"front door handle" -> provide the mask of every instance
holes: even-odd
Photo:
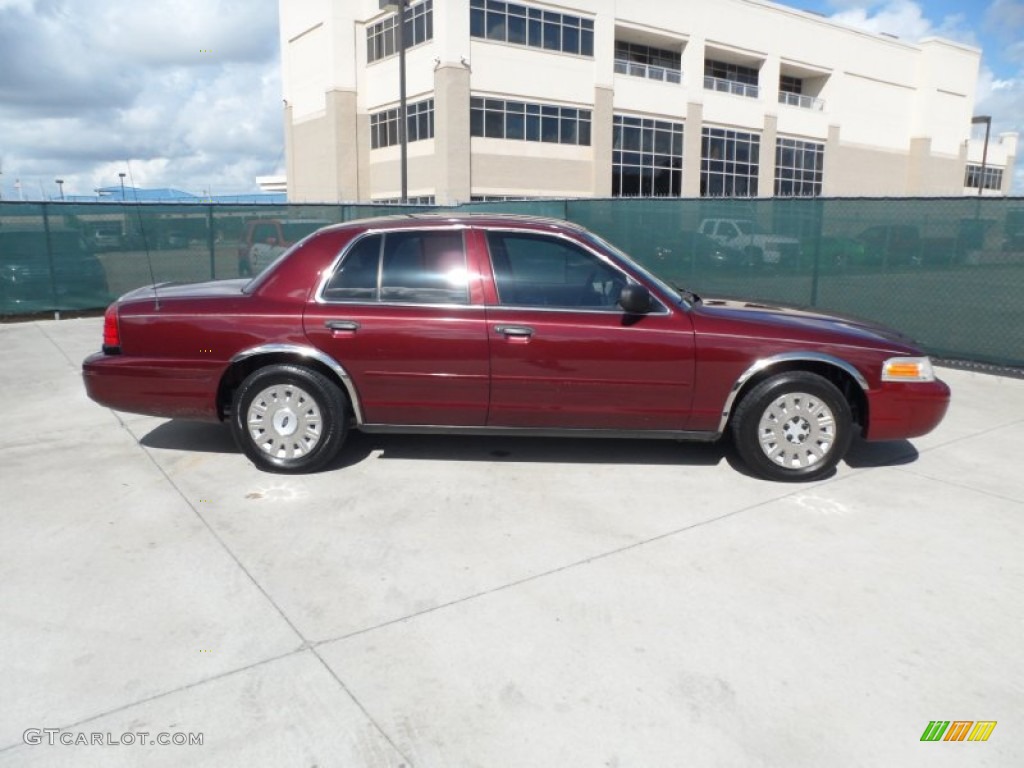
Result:
[[[511,325],[496,325],[494,330],[508,338],[531,338],[534,332],[532,328],[527,326]]]
[[[358,322],[347,320],[327,320],[323,325],[333,333],[346,334],[353,334],[360,329],[360,325]]]

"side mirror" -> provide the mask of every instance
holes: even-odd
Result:
[[[652,307],[652,300],[650,292],[645,286],[633,283],[623,286],[617,303],[629,314],[639,315],[648,313]]]

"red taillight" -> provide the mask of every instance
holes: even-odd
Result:
[[[116,303],[110,305],[107,309],[104,316],[103,345],[103,352],[110,354],[116,354],[120,352],[120,340],[117,307]]]

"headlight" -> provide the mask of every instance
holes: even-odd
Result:
[[[881,380],[888,382],[927,382],[934,381],[935,377],[930,358],[926,357],[895,357],[885,361],[882,367]]]

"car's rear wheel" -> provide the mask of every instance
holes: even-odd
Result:
[[[852,414],[849,404],[836,386],[823,377],[807,372],[781,373],[758,384],[742,399],[731,422],[736,449],[749,468],[759,475],[768,479],[791,482],[816,480],[830,473],[847,452],[852,436]]]
[[[343,442],[347,432],[345,400],[339,388],[321,373],[295,365],[272,365],[260,369],[249,375],[236,390],[233,400],[231,426],[236,442],[257,467],[271,472],[294,473],[315,471],[335,457]]]

